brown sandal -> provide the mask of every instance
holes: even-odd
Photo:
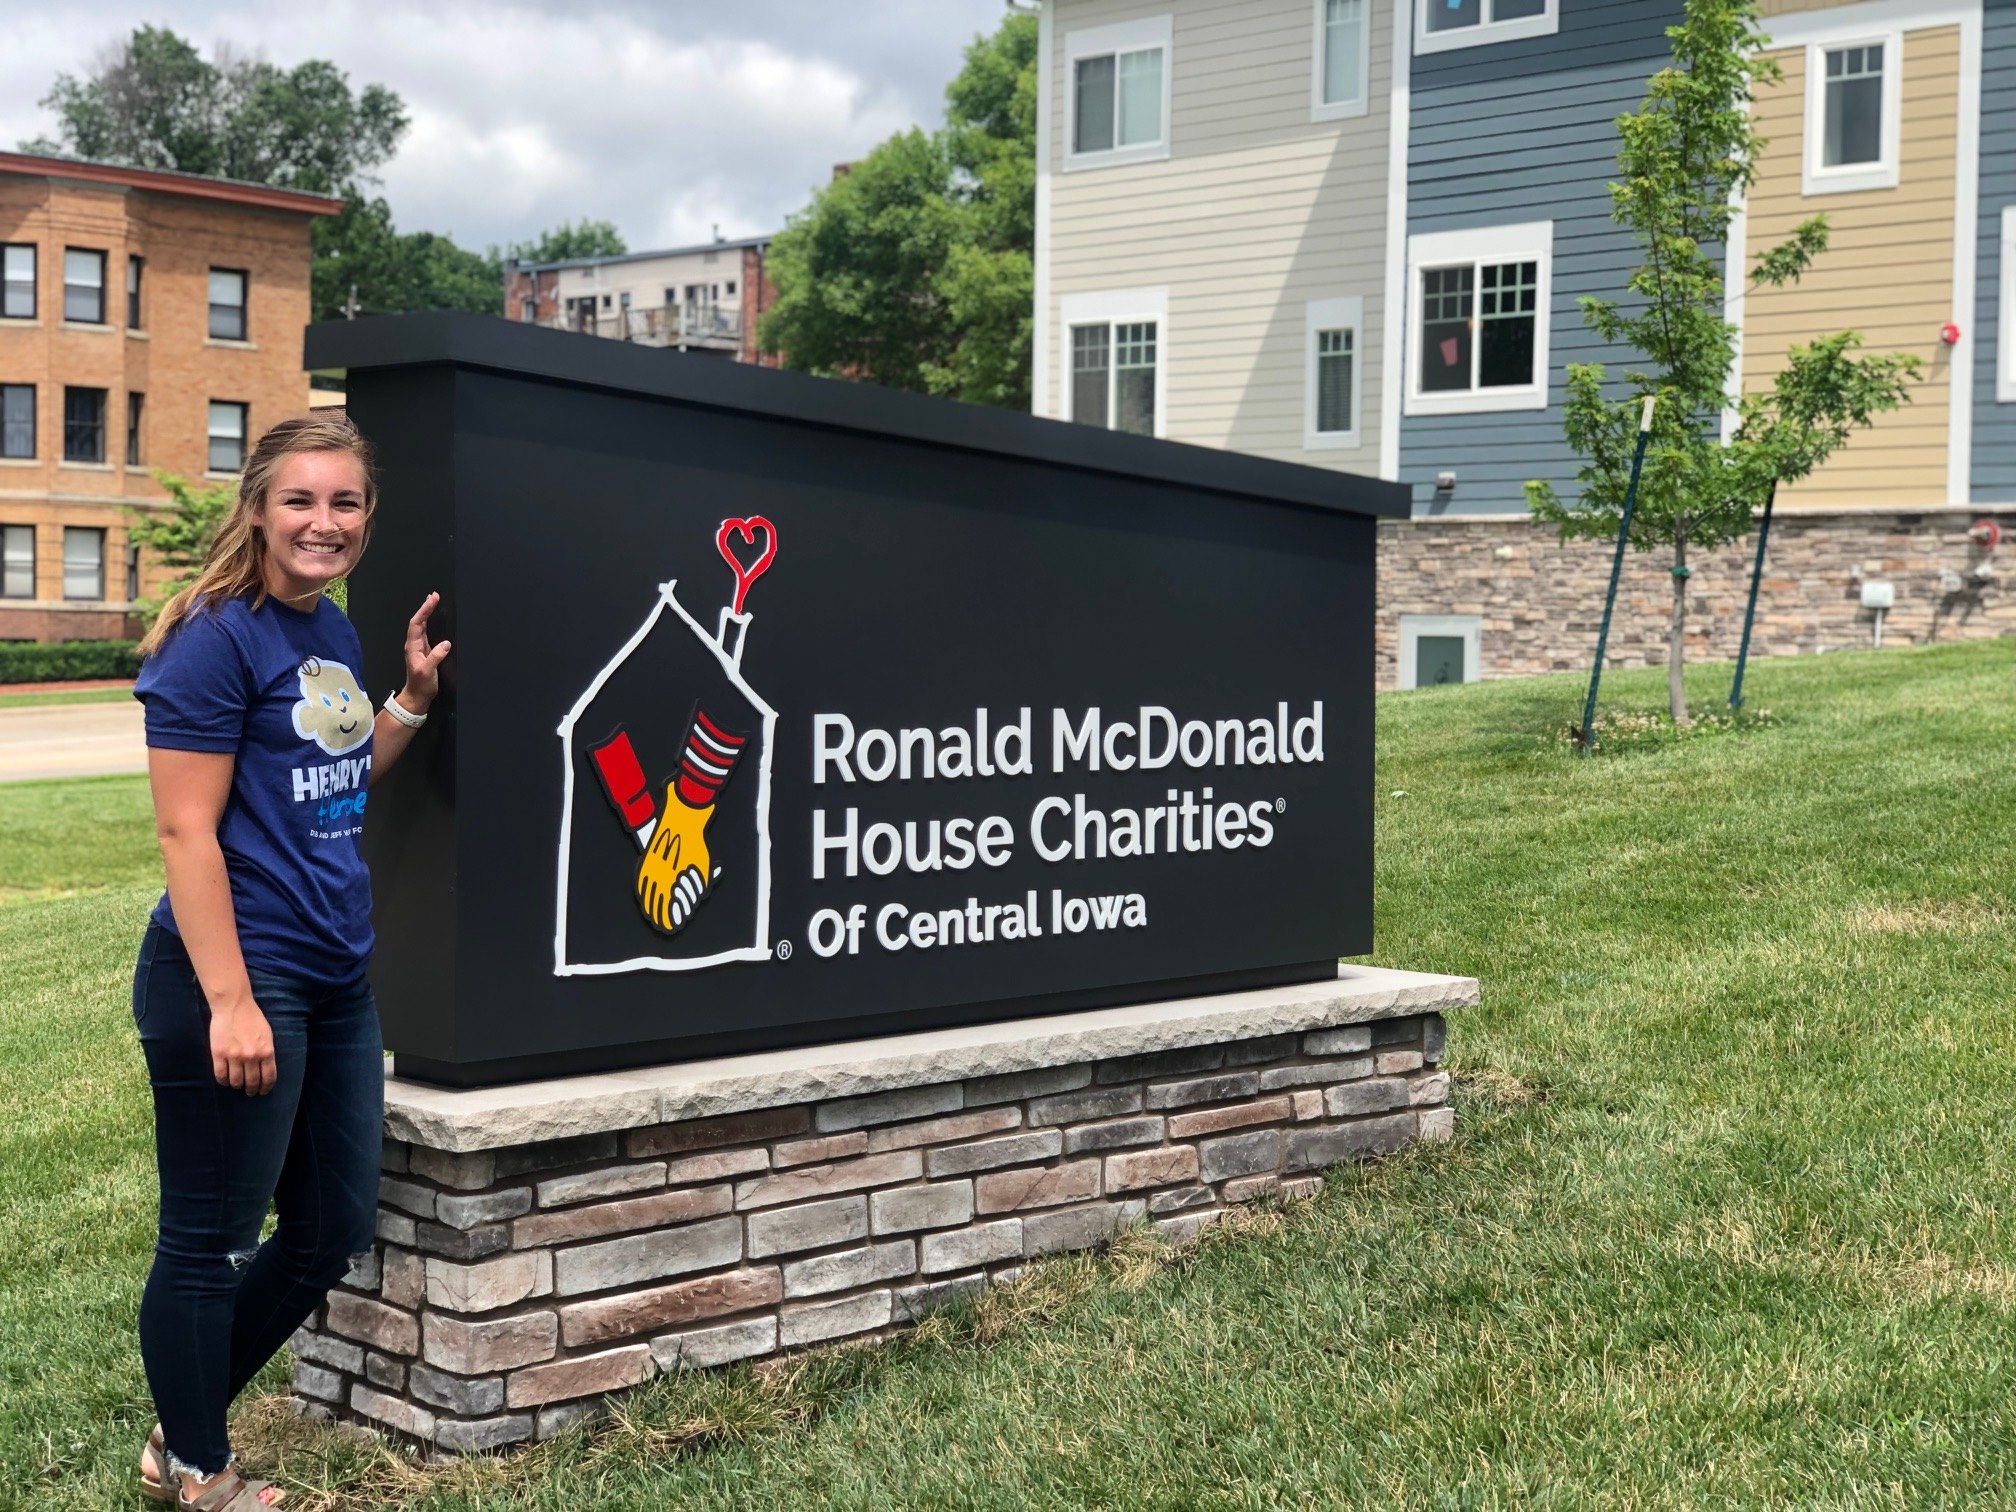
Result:
[[[163,1503],[173,1503],[177,1495],[170,1487],[166,1479],[166,1455],[162,1427],[158,1422],[150,1432],[143,1450],[143,1463],[139,1475],[141,1493],[147,1499]]]
[[[192,1512],[257,1512],[261,1509],[277,1505],[286,1494],[285,1490],[265,1481],[247,1481],[231,1466],[203,1492],[192,1500],[183,1495],[175,1504]]]

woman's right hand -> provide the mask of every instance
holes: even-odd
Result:
[[[271,1092],[277,1076],[273,1038],[267,1019],[257,1005],[249,999],[240,1006],[224,1010],[212,1009],[210,1025],[210,1045],[215,1081],[255,1097]]]

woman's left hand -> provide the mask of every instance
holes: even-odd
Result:
[[[399,695],[400,703],[416,714],[425,713],[439,691],[439,667],[452,648],[452,642],[444,641],[430,645],[426,628],[428,620],[440,603],[439,593],[430,593],[408,624],[404,647],[405,663],[405,683]]]

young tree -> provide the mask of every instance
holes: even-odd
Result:
[[[795,368],[1014,408],[1028,408],[1032,331],[1036,17],[1014,13],[996,32],[969,45],[962,71],[948,88],[947,124],[934,134],[914,130],[891,137],[823,188],[772,245],[768,267],[780,294],[760,327],[763,344]]]
[[[1641,110],[1619,118],[1619,181],[1611,185],[1614,220],[1630,228],[1644,258],[1628,278],[1629,301],[1582,298],[1585,322],[1608,342],[1627,344],[1647,360],[1612,387],[1602,364],[1569,365],[1563,431],[1581,457],[1576,498],[1564,501],[1544,480],[1525,485],[1532,515],[1557,526],[1563,538],[1614,538],[1619,528],[1643,397],[1656,395],[1657,407],[1630,531],[1632,548],[1671,550],[1672,602],[1668,648],[1669,704],[1676,724],[1689,722],[1683,683],[1689,551],[1724,545],[1743,536],[1771,489],[1807,476],[1877,414],[1901,406],[1922,364],[1914,355],[1863,353],[1860,334],[1845,330],[1793,348],[1771,389],[1742,396],[1728,442],[1721,439],[1738,329],[1726,319],[1722,254],[1739,194],[1751,187],[1764,143],[1747,109],[1754,87],[1780,80],[1777,64],[1763,56],[1754,0],[1686,0],[1683,23],[1668,29],[1674,63],[1653,76]],[[1754,259],[1751,288],[1795,282],[1828,246],[1827,220],[1818,215]]]
[[[126,509],[130,541],[144,549],[160,565],[177,570],[177,576],[144,601],[140,610],[150,624],[168,598],[192,581],[237,493],[235,484],[223,481],[205,488],[159,468],[149,469],[170,497],[167,509]]]

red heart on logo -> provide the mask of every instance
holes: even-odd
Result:
[[[777,550],[777,532],[768,518],[756,516],[747,518],[733,518],[722,521],[714,538],[717,549],[735,574],[737,585],[732,612],[741,615],[749,588],[771,565]],[[730,544],[731,537],[738,535],[745,544],[755,546],[755,533],[759,530],[764,533],[765,543],[761,552],[751,564],[745,565],[735,554]]]

